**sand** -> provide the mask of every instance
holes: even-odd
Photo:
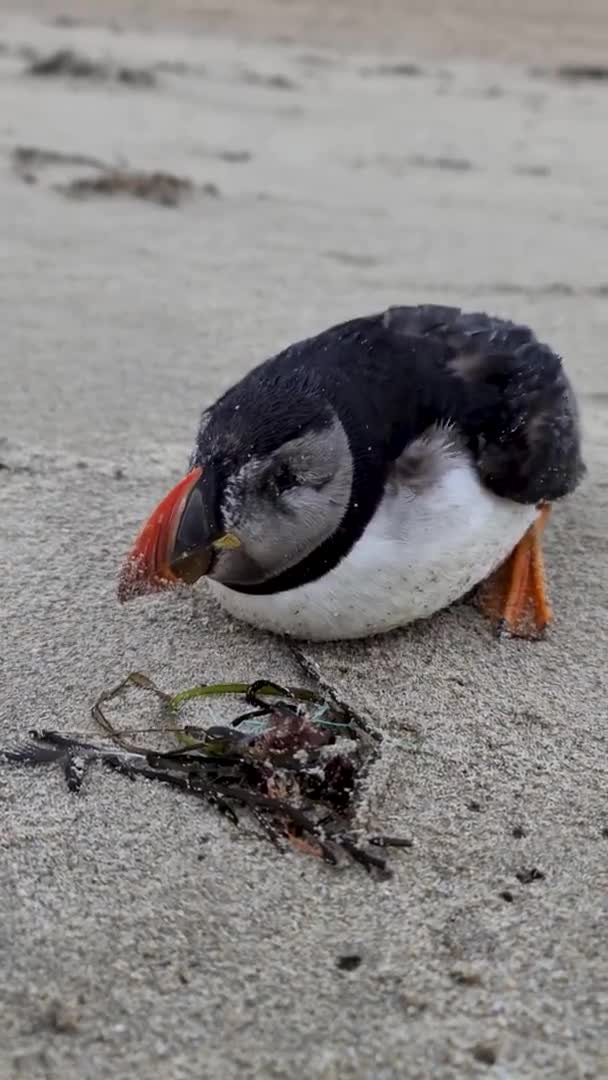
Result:
[[[529,65],[596,60],[608,30],[598,4],[577,5],[577,24],[549,4],[477,25],[474,5],[459,5],[451,48],[413,33],[401,37],[399,61],[420,65],[418,74],[387,73],[386,18],[374,37],[364,5],[353,5],[349,41],[334,31],[320,48],[315,4],[294,6],[291,40],[280,40],[288,15],[262,3],[256,29],[229,4],[211,34],[207,8],[165,26],[148,10],[88,3],[80,8],[91,22],[52,21],[61,8],[38,2],[38,15],[0,9],[2,260],[1,553],[2,671],[0,709],[2,746],[36,726],[90,733],[93,698],[134,668],[171,690],[228,675],[303,681],[286,643],[235,624],[198,592],[117,606],[116,569],[143,516],[185,468],[200,408],[253,363],[290,341],[346,317],[400,302],[447,302],[527,320],[565,356],[580,394],[589,476],[578,494],[556,510],[546,541],[556,621],[545,643],[497,642],[474,608],[464,604],[403,632],[359,644],[305,647],[321,672],[385,738],[360,811],[361,826],[411,836],[414,847],[393,857],[394,878],[378,884],[350,865],[337,871],[295,854],[285,856],[176,793],[95,771],[79,798],[67,792],[59,771],[0,771],[0,1077],[53,1080],[268,1077],[319,1080],[417,1078],[597,1078],[608,1075],[606,709],[608,456],[605,344],[608,328],[606,84],[530,73]],[[66,198],[56,187],[95,170],[84,164],[57,161],[15,170],[11,154],[19,146],[175,173],[196,186],[177,208],[123,197]],[[29,78],[23,71],[32,57],[62,47],[103,63],[151,71],[157,85],[136,87],[111,79]],[[557,35],[552,54],[537,33],[552,10]],[[505,63],[525,39],[525,67]],[[348,972],[338,962],[351,954],[361,962]],[[136,724],[140,714],[134,702],[122,717]]]
[[[207,0],[127,0],[35,0],[20,0],[19,9],[68,26],[100,22],[119,31],[126,24],[153,31],[160,25],[200,33],[229,34],[241,41],[255,38],[299,45],[331,46],[339,51],[381,49],[383,53],[485,59],[535,63],[580,62],[605,64],[608,41],[608,21],[603,0],[509,0],[412,0],[305,0]],[[0,8],[17,9],[16,0],[2,0]]]

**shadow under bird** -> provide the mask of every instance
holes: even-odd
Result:
[[[381,313],[352,320],[292,346],[255,368],[203,413],[187,475],[169,492],[144,525],[122,569],[119,585],[120,600],[205,578],[218,602],[235,617],[277,633],[321,640],[363,637],[399,627],[443,609],[479,585],[480,605],[500,629],[517,636],[539,637],[551,619],[544,578],[540,535],[552,503],[573,491],[583,473],[576,399],[559,357],[527,327],[483,314],[466,314],[456,308],[423,305],[393,307]]]

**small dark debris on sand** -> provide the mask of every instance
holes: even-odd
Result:
[[[354,954],[346,954],[338,957],[336,963],[339,970],[349,972],[356,970],[362,964],[362,957],[358,954],[352,953]]]
[[[17,463],[9,463],[1,459],[0,460],[0,473],[6,472],[10,474],[18,474],[22,473],[31,474],[35,471],[30,465]]]
[[[361,69],[361,74],[365,76],[402,77],[408,78],[421,76],[424,72],[420,66],[411,62],[397,62],[395,63],[386,63]]]
[[[75,198],[84,198],[97,195],[106,196],[124,195],[152,202],[167,207],[175,207],[194,192],[194,184],[187,178],[181,178],[165,172],[147,172],[118,168],[105,170],[98,175],[76,178],[67,184],[58,186],[58,190],[67,196]],[[214,184],[205,184],[199,189],[205,194],[217,197],[220,192]]]
[[[324,55],[313,53],[304,53],[297,57],[297,62],[305,67],[321,69],[325,68],[329,68],[333,66],[335,62],[333,58]]]
[[[68,14],[60,13],[51,20],[51,24],[60,28],[71,29],[78,27],[82,25],[82,20],[80,20],[75,16]]]
[[[593,65],[579,64],[577,65],[565,65],[558,68],[557,74],[560,79],[572,82],[604,82],[608,81],[608,66],[602,65]]]
[[[173,61],[159,61],[154,64],[154,69],[159,72],[177,76],[185,76],[190,75],[205,76],[208,70],[202,65],[192,65],[183,61],[175,60]]]
[[[240,164],[249,162],[252,158],[252,153],[247,150],[232,150],[228,149],[224,150],[218,151],[217,156],[219,159],[231,164]]]
[[[380,849],[410,847],[411,840],[380,835],[362,839],[353,827],[356,794],[377,752],[377,746],[351,708],[319,692],[300,688],[285,688],[268,681],[197,686],[170,696],[142,673],[131,673],[117,686],[103,693],[91,709],[98,734],[110,742],[110,746],[53,731],[32,731],[27,745],[0,751],[0,764],[32,766],[55,763],[61,767],[69,790],[80,791],[91,764],[98,763],[133,780],[140,777],[164,783],[207,803],[237,826],[243,812],[258,825],[263,837],[283,851],[290,847],[335,866],[346,858],[382,879],[392,874]],[[152,693],[160,702],[163,736],[171,732],[179,745],[172,749],[149,749],[132,740],[139,732],[117,731],[107,713],[107,705],[133,687]],[[246,708],[225,724],[208,727],[175,727],[176,714],[182,705],[195,699],[234,694]]]
[[[51,1003],[44,1018],[44,1024],[53,1031],[64,1034],[73,1034],[78,1031],[80,1024],[80,1016],[78,1007],[75,1003],[56,1000]]]
[[[518,881],[522,884],[526,885],[535,882],[545,880],[545,874],[535,866],[530,868],[524,868],[517,871],[515,875]]]
[[[529,164],[529,165],[524,164],[514,168],[513,172],[517,175],[536,177],[548,177],[552,172],[548,166],[544,165]]]
[[[608,82],[608,65],[579,63],[562,65],[556,68],[533,67],[529,72],[533,77],[544,78],[556,78],[572,84]]]
[[[476,987],[482,985],[482,977],[479,971],[472,967],[466,965],[455,968],[450,971],[450,976],[455,984],[465,987]]]
[[[295,80],[281,73],[267,74],[248,69],[244,69],[241,74],[243,81],[251,85],[287,91],[292,91],[298,89],[298,85]]]
[[[136,88],[148,88],[156,85],[156,74],[151,70],[134,68],[91,60],[69,49],[60,49],[46,56],[34,58],[25,71],[28,75],[36,77],[66,77],[76,79],[99,81],[112,81]]]
[[[481,1042],[472,1047],[472,1054],[475,1060],[482,1064],[489,1066],[495,1065],[498,1058],[498,1054],[496,1044]]]
[[[431,157],[421,154],[417,154],[412,156],[409,160],[413,166],[423,168],[432,168],[441,170],[461,172],[469,171],[473,169],[473,165],[471,161],[465,158],[442,155],[435,157]]]
[[[379,260],[374,256],[359,252],[332,251],[322,252],[325,257],[346,265],[364,268],[371,268],[378,265]]]
[[[505,93],[504,89],[499,84],[493,84],[486,87],[482,92],[481,96],[487,99],[497,99],[503,97]]]
[[[98,169],[105,169],[106,167],[102,161],[88,155],[65,153],[28,146],[16,146],[12,153],[13,165],[18,172],[27,172],[47,166],[59,165],[88,167]]]
[[[55,166],[62,168],[80,167],[91,170],[90,174],[76,177],[65,183],[56,184],[55,188],[66,196],[79,199],[95,196],[127,196],[149,201],[165,207],[176,207],[196,192],[206,196],[216,198],[220,196],[219,188],[212,181],[197,186],[189,179],[163,171],[149,171],[133,169],[127,166],[113,167],[92,156],[54,151],[28,146],[18,146],[13,150],[12,159],[16,173],[24,182],[36,183],[39,170]]]

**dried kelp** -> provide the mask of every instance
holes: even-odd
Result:
[[[261,828],[264,836],[284,851],[288,845],[337,866],[342,855],[383,877],[391,873],[378,848],[411,846],[410,840],[375,835],[363,842],[353,829],[355,794],[376,752],[376,743],[350,707],[314,690],[284,686],[265,680],[196,686],[170,695],[141,673],[132,673],[113,688],[102,693],[91,709],[97,730],[111,742],[110,746],[51,731],[30,732],[31,743],[0,754],[0,761],[21,765],[60,764],[71,791],[79,791],[90,764],[97,762],[132,779],[142,777],[169,785],[209,804],[237,826],[244,810]],[[180,744],[175,748],[150,748],[137,743],[138,730],[120,731],[108,716],[108,705],[131,687],[153,694],[160,703],[163,736],[172,735]],[[177,724],[179,710],[189,701],[217,696],[237,698],[246,708],[227,722],[206,727]]]
[[[189,179],[164,172],[149,172],[120,168],[106,170],[95,175],[77,178],[58,188],[62,193],[75,198],[83,198],[94,195],[112,196],[125,195],[152,202],[162,206],[175,207],[194,191],[194,185]],[[205,184],[201,190],[206,194],[216,196],[220,193],[214,184]]]
[[[15,171],[21,180],[30,184],[36,183],[44,172],[68,169],[79,166],[90,171],[82,175],[77,175],[66,181],[52,184],[55,190],[72,199],[85,199],[93,197],[128,197],[150,202],[163,207],[177,207],[197,195],[218,199],[222,193],[214,182],[196,183],[192,180],[163,170],[150,171],[132,168],[128,165],[112,166],[91,155],[75,154],[27,146],[17,146],[12,153],[12,160]]]
[[[80,166],[93,169],[106,169],[106,165],[99,159],[88,155],[76,153],[67,153],[30,146],[22,146],[14,147],[12,154],[13,164],[17,172],[37,170],[47,166]]]
[[[157,81],[155,73],[151,70],[118,65],[92,60],[70,49],[60,49],[50,54],[33,59],[26,69],[26,74],[37,77],[65,77],[75,79],[98,81],[113,81],[127,86],[149,88],[155,86]]]

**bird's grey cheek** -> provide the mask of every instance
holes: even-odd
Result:
[[[237,550],[223,552],[216,560],[211,571],[208,576],[217,581],[228,586],[233,585],[250,585],[262,582],[270,575],[264,566],[259,565],[250,555],[245,548],[241,547]]]
[[[241,543],[240,549],[222,552],[209,576],[229,586],[250,585],[257,584],[279,575],[302,561],[331,536],[339,525],[348,504],[352,471],[348,462],[348,467],[341,471],[321,490],[301,487],[278,503],[264,502],[244,506],[238,522],[234,529]]]
[[[250,561],[263,572],[264,577],[273,576],[297,562],[304,538],[302,534],[301,523],[296,516],[286,516],[280,513],[274,513],[259,521],[250,521],[241,535],[243,553]]]
[[[259,521],[250,521],[239,530],[240,549],[221,552],[209,576],[228,586],[241,586],[259,584],[279,574],[300,562],[326,537],[326,531],[318,520],[307,520],[294,515],[275,513]]]
[[[243,513],[233,528],[240,542],[239,549],[222,551],[217,558],[209,576],[229,586],[250,585],[261,583],[297,562],[302,539],[297,518],[279,512],[276,507],[257,506],[254,512]]]
[[[277,575],[302,561],[323,542],[329,538],[339,523],[341,511],[334,508],[323,493],[312,490],[299,489],[294,496],[285,498],[280,512],[274,512],[248,528],[244,545],[251,558],[266,570],[269,576]]]

